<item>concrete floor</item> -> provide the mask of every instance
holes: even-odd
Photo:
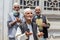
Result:
[[[60,38],[56,38],[56,39],[51,38],[46,40],[60,40]]]

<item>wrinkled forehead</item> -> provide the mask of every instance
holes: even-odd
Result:
[[[24,12],[26,13],[32,13],[32,11],[30,10],[28,11]]]
[[[32,13],[32,10],[29,8],[28,8],[24,10],[24,14],[27,13]]]

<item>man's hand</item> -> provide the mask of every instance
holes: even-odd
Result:
[[[26,36],[29,36],[33,34],[30,32],[26,32],[28,31],[25,32]]]
[[[41,37],[45,34],[42,32],[40,32],[37,34],[39,38],[40,37]]]
[[[8,24],[10,25],[11,26],[12,26],[16,24],[17,20],[16,19]]]
[[[41,26],[46,27],[46,24],[44,23],[41,24],[43,25]]]
[[[16,18],[17,22],[20,22],[21,24],[21,20],[17,17]]]

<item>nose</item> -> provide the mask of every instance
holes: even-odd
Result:
[[[32,17],[34,15],[30,13],[30,15],[28,16]]]

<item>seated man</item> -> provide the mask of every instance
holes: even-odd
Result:
[[[43,33],[39,31],[39,29],[36,24],[32,22],[33,14],[31,9],[29,8],[28,8],[24,10],[24,17],[26,21],[26,22],[21,24],[18,28],[16,34],[16,39],[19,40],[38,40],[38,37],[40,37],[44,34]],[[23,37],[23,38],[22,39],[22,37]]]

